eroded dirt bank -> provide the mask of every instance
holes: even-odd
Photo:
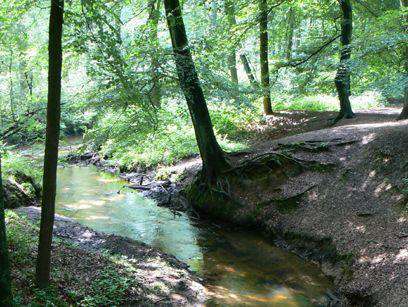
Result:
[[[100,295],[92,292],[92,283],[105,274],[114,274],[106,267],[112,267],[126,282],[119,291],[126,291],[119,305],[199,305],[207,299],[206,289],[198,278],[189,270],[187,265],[179,261],[173,256],[166,254],[140,242],[125,238],[96,232],[69,219],[57,215],[55,221],[54,234],[58,240],[53,243],[53,258],[54,278],[65,276],[62,280],[63,284],[59,288],[60,295],[68,302],[77,303],[84,299],[87,295]],[[37,206],[14,209],[20,215],[27,216],[29,221],[36,223],[40,217],[40,210]],[[33,270],[28,261],[28,268],[13,268],[14,275],[20,270]],[[13,279],[20,283],[30,283],[26,278],[20,279],[16,275]],[[33,258],[31,263],[35,263],[35,251],[29,253]],[[33,231],[32,227],[26,227],[26,231]],[[114,257],[108,257],[102,253],[108,253]],[[76,293],[73,297],[72,293]]]
[[[270,184],[253,185],[244,192],[231,190],[240,201],[227,215],[219,215],[223,219],[238,224],[257,227],[269,235],[283,237],[294,249],[308,257],[320,261],[327,274],[333,276],[336,285],[347,298],[350,304],[363,302],[385,306],[408,306],[408,205],[407,188],[408,168],[408,121],[350,125],[306,133],[265,143],[262,150],[239,157],[243,161],[250,158],[274,154],[283,154],[295,159],[305,165],[318,162],[322,167],[302,167],[294,172],[285,172],[285,168],[278,163],[270,164],[272,177]],[[214,205],[202,209],[213,216],[217,216],[219,209]]]

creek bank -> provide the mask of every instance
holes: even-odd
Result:
[[[183,171],[188,170],[188,174],[186,174],[174,171],[173,174],[180,175],[175,181],[168,178],[162,180],[156,179],[157,175],[157,169],[138,168],[131,171],[123,171],[120,166],[112,166],[96,152],[87,152],[82,154],[70,153],[63,159],[70,164],[91,165],[95,166],[103,171],[116,175],[129,183],[126,187],[140,192],[145,197],[155,200],[158,206],[163,206],[175,211],[182,211],[184,212],[190,210],[191,208],[185,198],[179,192],[184,188],[185,184],[180,178],[191,177],[198,171],[199,164],[196,163],[196,170],[192,171],[189,169],[183,169]],[[193,158],[193,160],[197,160],[197,158]]]
[[[195,188],[190,196],[198,200],[193,203],[198,211],[203,212],[212,218],[216,218],[246,227],[256,228],[304,257],[318,261],[326,274],[333,277],[335,286],[346,298],[349,305],[358,304],[388,306],[408,306],[408,197],[407,193],[408,163],[408,121],[344,126],[301,134],[264,144],[264,151],[246,155],[239,162],[257,164],[250,174],[243,172],[239,180],[233,179],[229,181],[228,190],[224,190],[220,198]],[[306,160],[332,166],[328,168],[308,168]],[[281,154],[290,156],[289,173],[283,160],[276,163]],[[300,160],[302,167],[295,167]]]
[[[41,186],[31,177],[21,172],[14,172],[8,178],[4,178],[3,183],[5,208],[10,209],[21,207],[34,206],[38,205],[41,197]]]
[[[203,211],[213,219],[218,217],[224,221],[246,227],[256,228],[275,240],[276,244],[286,248],[306,258],[320,263],[323,271],[333,278],[335,286],[347,299],[348,304],[395,306],[408,305],[408,235],[408,198],[406,194],[408,173],[408,160],[406,154],[408,150],[408,122],[378,122],[361,124],[351,121],[349,125],[305,133],[286,138],[264,142],[252,152],[232,156],[238,162],[275,152],[287,154],[297,159],[315,161],[332,166],[324,169],[304,169],[276,184],[266,182],[248,195],[241,195],[245,206],[232,208],[228,215],[219,216],[219,212],[194,208],[204,216]],[[200,167],[200,160],[192,159],[182,167],[174,166],[175,169],[181,169],[186,174],[181,181],[171,182],[175,187],[175,194],[192,182]],[[270,202],[271,199],[289,199],[294,196],[299,196],[287,207],[284,202]],[[186,201],[179,209],[188,209],[190,205]],[[137,175],[134,183],[139,184]],[[126,173],[120,175],[126,179]],[[151,178],[155,178],[153,170]]]
[[[187,265],[170,255],[164,253],[143,243],[123,237],[101,233],[81,225],[68,218],[56,215],[54,229],[54,234],[57,239],[53,245],[53,267],[56,272],[53,276],[66,276],[60,281],[64,284],[58,288],[62,298],[72,292],[81,291],[86,291],[71,297],[72,303],[80,303],[84,297],[93,297],[92,288],[97,286],[88,283],[107,274],[104,270],[106,265],[110,266],[112,270],[122,274],[128,281],[118,286],[118,290],[123,296],[117,304],[122,305],[132,305],[136,304],[149,305],[155,304],[164,305],[191,305],[204,303],[207,298],[206,290],[201,281],[189,270]],[[36,207],[27,207],[14,210],[20,216],[25,216],[31,223],[36,224],[40,218],[40,209]],[[101,305],[110,305],[106,301]]]

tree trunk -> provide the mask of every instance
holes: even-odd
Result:
[[[406,82],[404,89],[404,102],[403,109],[398,119],[401,120],[408,119],[408,81],[407,81]],[[403,52],[404,58],[404,62],[406,78],[408,80],[408,46],[406,45]],[[404,26],[404,32],[408,34],[408,25],[407,27],[408,19],[408,14],[406,17],[405,15]],[[401,9],[407,7],[408,5],[408,0],[401,0]]]
[[[254,89],[259,89],[259,85],[252,71],[252,69],[248,59],[246,55],[241,53],[240,58],[247,76],[250,83]]]
[[[44,164],[43,187],[40,232],[36,273],[36,280],[38,288],[44,288],[49,285],[50,273],[50,268],[51,248],[55,209],[56,183],[56,179],[60,125],[61,80],[62,60],[62,33],[64,0],[51,0],[51,6],[49,28],[49,62],[48,85],[47,119]]]
[[[11,306],[12,304],[11,282],[10,277],[10,266],[8,248],[6,236],[6,231],[4,205],[4,192],[2,183],[1,160],[0,156],[0,306]]]
[[[295,13],[293,9],[294,8],[290,8],[288,14],[288,19],[287,38],[286,58],[286,60],[290,61],[292,59],[293,41],[295,25]]]
[[[263,92],[263,104],[264,114],[268,115],[272,114],[271,98],[270,93],[270,78],[269,74],[268,51],[268,19],[267,0],[259,0],[260,20],[260,56],[261,78],[261,84]]]
[[[13,74],[13,70],[12,72],[13,64],[13,54],[12,50],[10,50],[10,54],[9,71],[9,100],[11,113],[13,122],[16,122],[15,101],[14,103],[14,93]]]
[[[150,101],[155,107],[160,107],[161,103],[161,90],[159,70],[159,65],[160,67],[158,56],[155,50],[157,50],[159,46],[158,31],[158,26],[160,15],[160,6],[161,0],[150,0],[149,5],[148,29],[149,33],[149,41],[153,46],[153,51],[151,55],[151,64],[150,70],[151,74],[152,86],[150,94]]]
[[[173,49],[180,86],[185,96],[194,128],[197,142],[203,164],[202,173],[205,179],[211,182],[221,173],[230,167],[226,159],[222,150],[217,142],[214,132],[204,95],[201,87],[188,43],[187,37],[183,21],[179,0],[164,0],[167,21],[172,43]]]
[[[345,118],[351,118],[355,117],[351,107],[350,99],[349,98],[351,94],[350,89],[350,71],[349,62],[351,55],[351,44],[353,23],[352,16],[352,8],[350,0],[339,0],[340,6],[343,14],[341,28],[341,44],[340,61],[337,73],[335,79],[335,83],[340,103],[340,111],[335,121]]]
[[[218,9],[217,0],[212,0],[211,3],[211,13],[210,18],[211,22],[211,26],[213,30],[216,29],[217,25],[217,13]]]
[[[236,61],[236,47],[233,45],[228,47],[230,48],[230,49],[228,57],[228,65],[232,82],[238,84],[237,62]],[[234,28],[236,25],[235,10],[235,6],[233,1],[231,0],[224,0],[225,10],[230,30]]]

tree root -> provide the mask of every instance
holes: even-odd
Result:
[[[208,216],[218,219],[229,220],[234,219],[240,210],[247,207],[253,200],[245,200],[247,196],[252,197],[259,191],[265,188],[269,191],[271,187],[279,187],[286,183],[289,178],[295,177],[308,170],[315,171],[325,171],[335,166],[333,163],[324,163],[314,160],[305,160],[294,157],[287,154],[276,152],[269,152],[244,161],[240,164],[227,170],[217,177],[209,179],[204,177],[203,173],[199,174],[193,183],[188,186],[183,192],[184,196],[198,211],[203,213]],[[287,211],[295,210],[304,194],[310,189],[290,197],[273,198],[254,205],[259,208],[272,203],[277,206],[278,210]],[[249,216],[245,217],[250,220]]]
[[[312,140],[295,143],[283,144],[285,143],[279,143],[277,149],[286,152],[295,152],[302,151],[314,153],[317,153],[329,151],[331,146],[344,146],[353,144],[359,141],[357,140],[348,140],[344,141],[340,138],[336,138],[338,139],[333,139],[328,141],[320,140]]]
[[[284,213],[290,213],[296,210],[298,207],[303,197],[312,189],[317,185],[312,185],[312,186],[301,192],[294,195],[288,197],[276,198],[272,198],[268,200],[260,202],[256,204],[255,205],[256,208],[261,208],[272,205],[276,207],[279,212]]]

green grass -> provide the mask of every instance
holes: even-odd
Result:
[[[337,111],[339,108],[339,104],[337,96],[323,95],[315,95],[317,96],[293,97],[276,97],[275,102],[274,109],[278,111],[291,110],[318,111]],[[352,108],[355,110],[363,110],[381,107],[385,106],[381,101],[381,97],[377,94],[373,92],[367,92],[363,94],[358,96],[351,96],[350,101],[351,99]]]

